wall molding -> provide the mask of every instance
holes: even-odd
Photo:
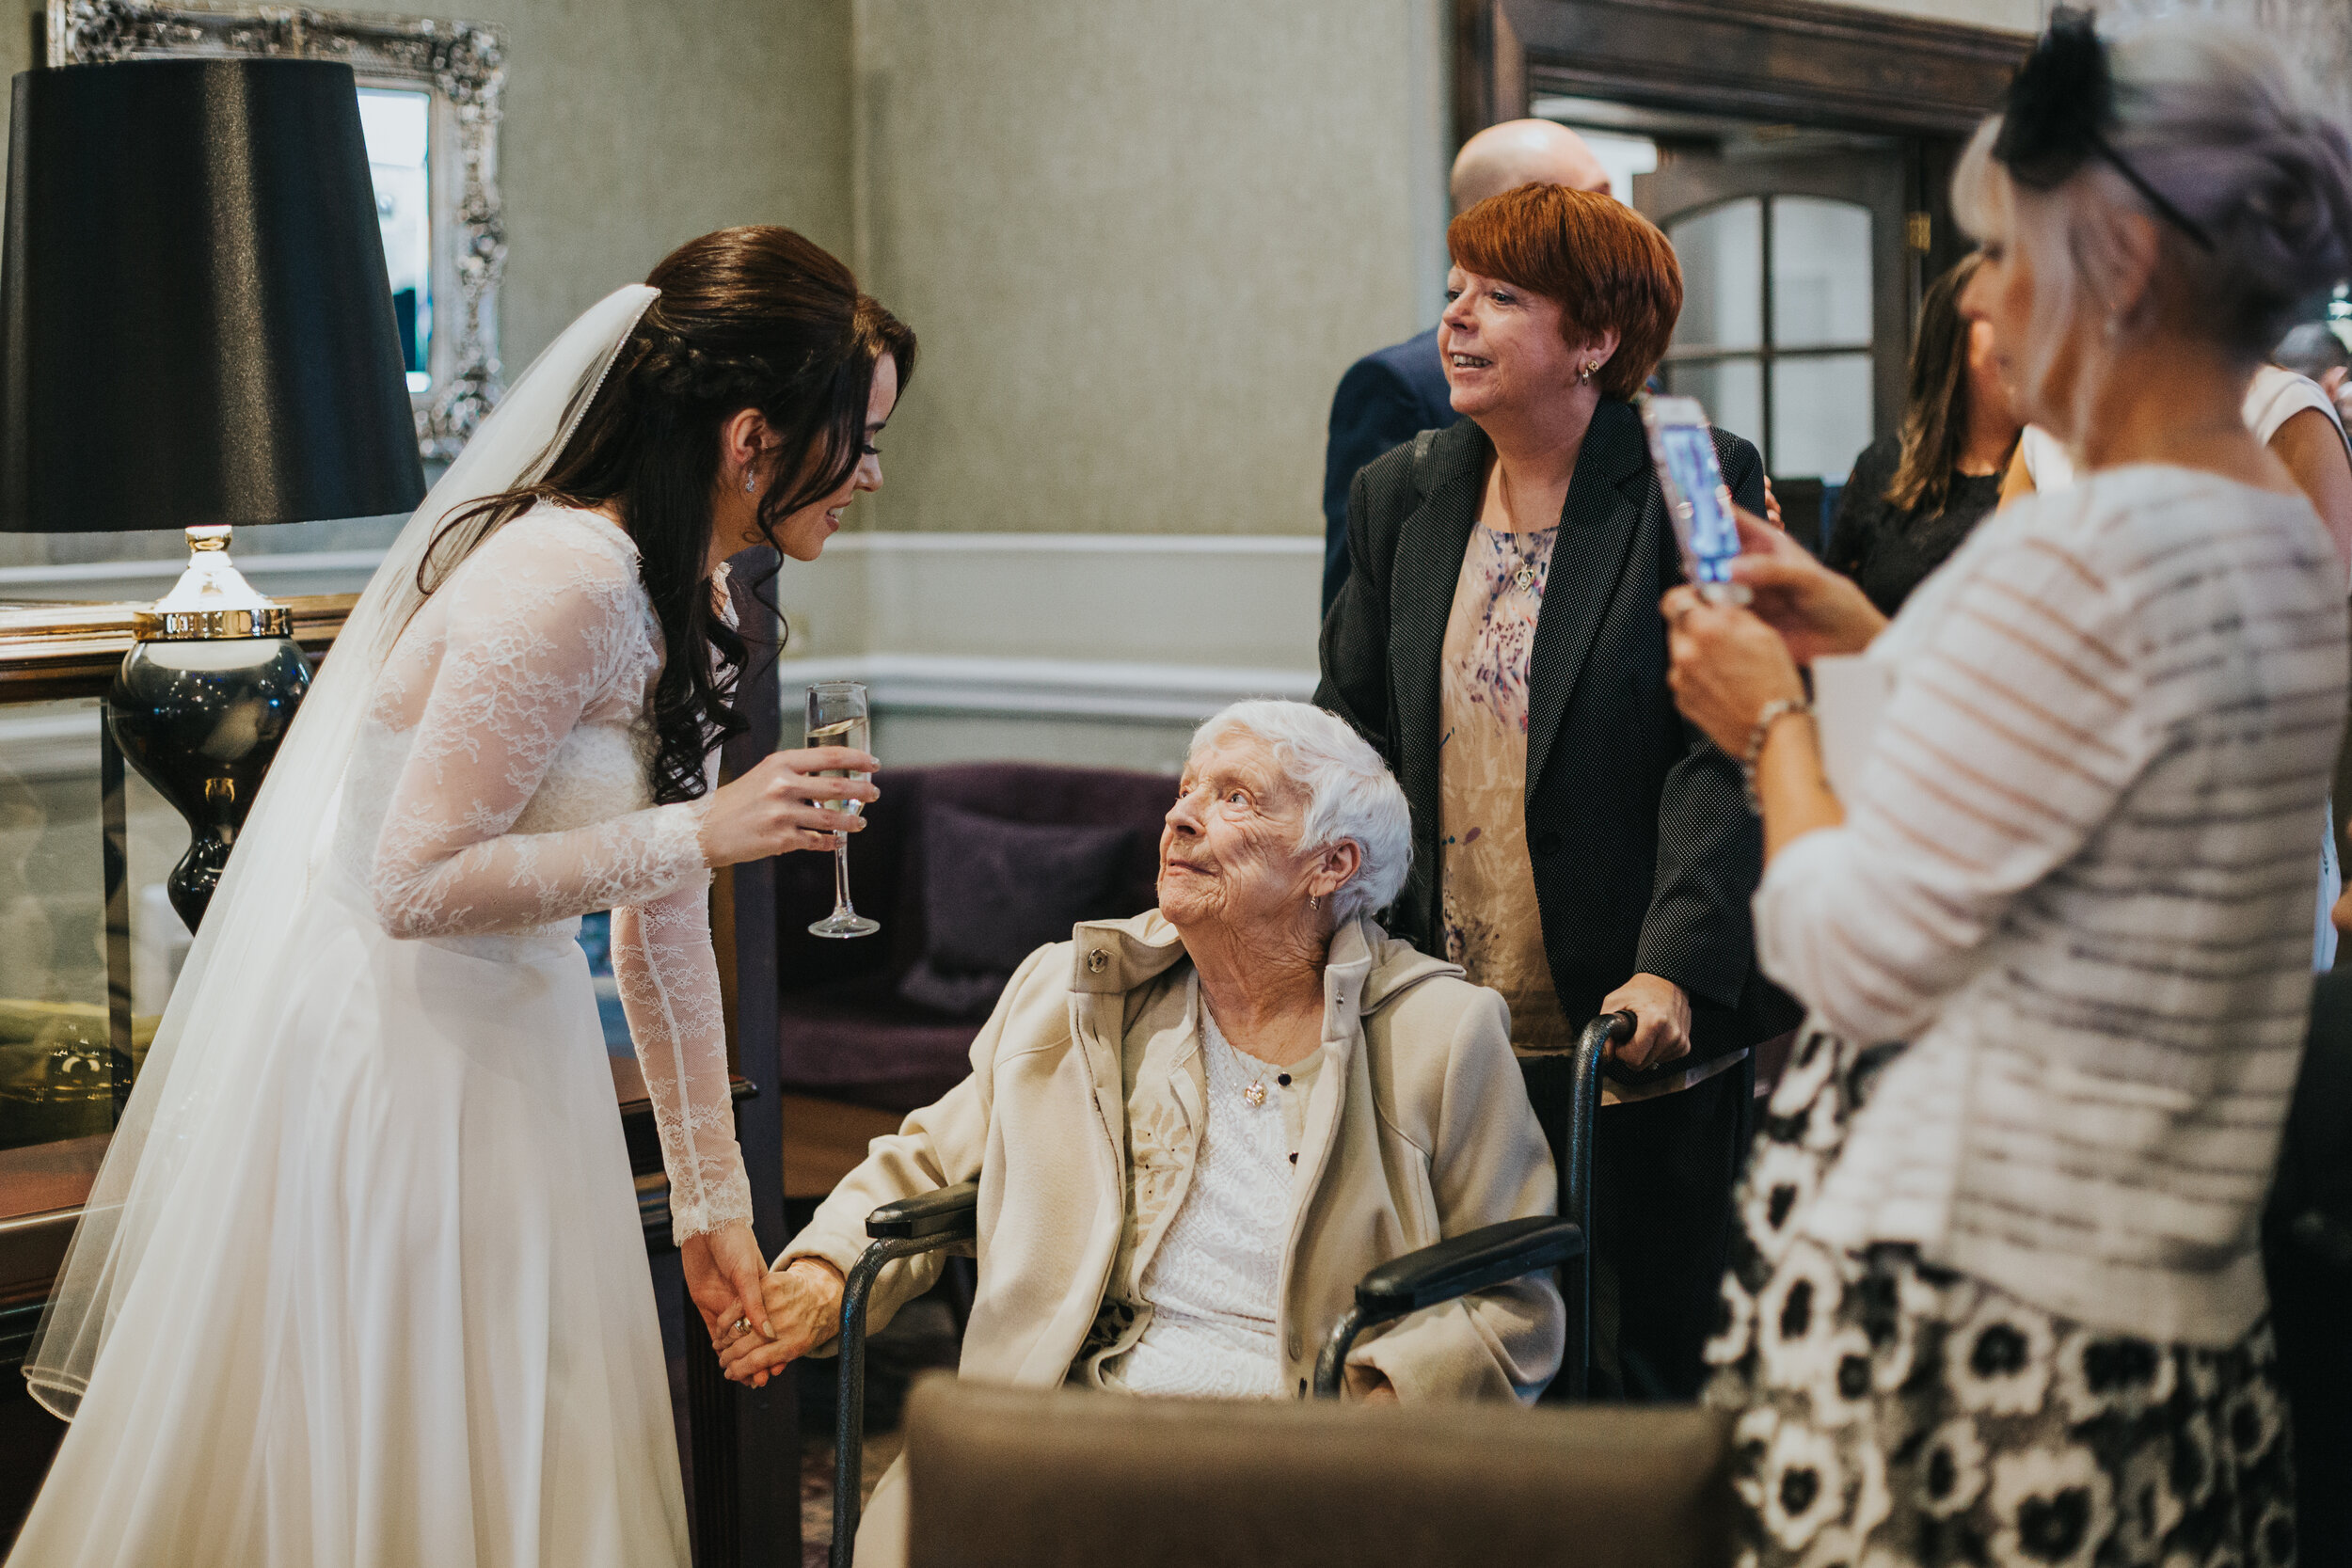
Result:
[[[1457,138],[1465,139],[1486,125],[1522,116],[1537,93],[1596,97],[1657,108],[1731,114],[1859,131],[1964,137],[1997,102],[2032,42],[2031,34],[1814,0],[1454,0]]]
[[[875,654],[783,659],[777,669],[790,705],[795,688],[824,679],[865,682],[878,714],[949,714],[1196,723],[1232,703],[1253,697],[1310,700],[1320,677],[1315,669],[1248,669],[1108,660],[1097,662],[938,655]]]
[[[786,609],[832,631],[805,653],[789,648],[778,670],[787,709],[798,707],[800,687],[818,679],[859,679],[870,688],[877,714],[1026,718],[1172,725],[1192,725],[1232,702],[1254,696],[1309,700],[1317,683],[1312,631],[1324,542],[1308,535],[866,532],[837,535],[818,563],[785,562]],[[0,597],[121,600],[158,596],[179,578],[185,556],[0,568]],[[386,556],[381,548],[244,555],[237,564],[265,593],[358,591]],[[36,736],[0,723],[0,752],[33,743],[45,769],[92,760],[93,721],[84,717]],[[1269,635],[1268,623],[1295,604],[1297,626]],[[1101,650],[1102,657],[1068,657],[1072,641]]]
[[[979,532],[876,531],[838,534],[827,546],[828,552],[951,554],[1037,553],[1085,555],[1131,555],[1136,554],[1303,556],[1322,560],[1324,541],[1310,535],[1184,534],[1141,533],[1136,534],[995,531]]]
[[[158,597],[177,581],[188,563],[185,554],[166,559],[114,561],[0,567],[0,598],[13,594],[45,599],[76,596],[55,591],[80,588],[93,590],[93,596],[110,599]],[[372,549],[262,554],[234,557],[237,569],[249,578],[327,576],[351,578],[349,587],[318,592],[358,592],[382,562],[386,550]],[[155,585],[152,595],[130,591],[134,586]]]

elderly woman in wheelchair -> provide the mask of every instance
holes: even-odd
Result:
[[[1339,720],[1304,704],[1253,701],[1230,707],[1199,729],[1161,841],[1156,912],[1084,926],[1025,961],[971,1049],[971,1076],[871,1148],[780,1257],[767,1285],[767,1323],[742,1327],[722,1351],[728,1376],[758,1386],[795,1357],[830,1349],[843,1319],[845,1278],[858,1270],[875,1211],[974,1182],[977,1282],[960,1363],[962,1376],[1025,1386],[1075,1385],[1133,1394],[1294,1399],[1309,1393],[1326,1337],[1359,1326],[1366,1274],[1443,1241],[1453,1253],[1405,1283],[1391,1320],[1330,1356],[1326,1377],[1360,1400],[1534,1399],[1562,1364],[1565,1312],[1552,1277],[1494,1243],[1556,1232],[1554,1164],[1514,1061],[1502,998],[1385,933],[1370,918],[1403,884],[1410,842],[1406,800],[1375,752]],[[940,1266],[937,1251],[866,1269],[876,1323],[930,1286]],[[858,1537],[863,1560],[893,1560],[904,1491],[894,1465]]]

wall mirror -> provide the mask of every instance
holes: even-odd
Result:
[[[506,248],[496,169],[505,40],[488,24],[436,19],[334,13],[279,7],[247,8],[128,0],[48,0],[45,59],[59,65],[193,55],[277,55],[340,60],[354,68],[421,451],[428,464],[453,459],[498,397],[497,298]]]

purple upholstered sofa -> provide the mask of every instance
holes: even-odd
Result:
[[[1117,770],[989,763],[886,768],[880,778],[882,794],[850,846],[851,894],[857,909],[883,925],[876,936],[845,941],[812,937],[804,928],[833,907],[832,857],[815,852],[787,855],[777,863],[781,1063],[785,1090],[902,1113],[931,1102],[963,1078],[979,1021],[909,1002],[899,989],[933,944],[927,872],[931,857],[957,854],[952,833],[941,830],[938,805],[1003,822],[1074,830],[1132,829],[1125,848],[1104,853],[1108,871],[1078,918],[1124,917],[1153,907],[1158,832],[1177,791],[1173,776]]]

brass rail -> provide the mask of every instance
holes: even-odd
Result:
[[[104,696],[134,639],[135,617],[146,605],[124,603],[19,603],[0,608],[0,705]],[[294,596],[282,601],[294,610],[294,638],[307,654],[321,655],[333,641],[357,601],[357,594]]]

